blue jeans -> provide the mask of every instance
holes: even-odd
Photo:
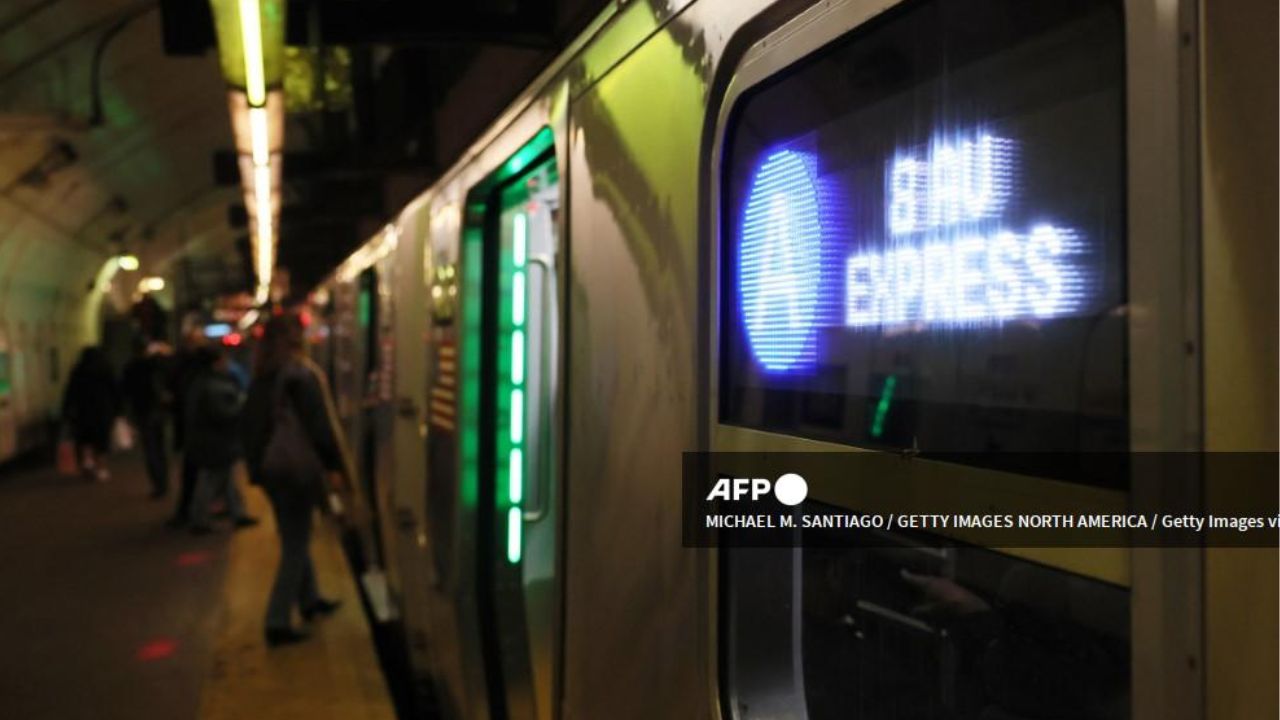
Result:
[[[233,479],[231,466],[219,468],[200,467],[195,491],[190,510],[190,522],[194,527],[208,526],[210,518],[210,507],[215,497],[220,493],[225,493],[228,511],[234,521],[245,517],[243,503],[236,484]]]
[[[271,629],[283,629],[291,626],[291,612],[295,602],[301,611],[309,608],[320,600],[309,548],[312,522],[315,504],[309,494],[269,488],[268,493],[273,509],[281,545],[280,563],[271,593],[266,616],[266,628]]]

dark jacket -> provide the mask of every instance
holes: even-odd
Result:
[[[183,450],[186,434],[186,419],[188,414],[184,405],[193,381],[202,371],[201,364],[197,351],[188,348],[179,351],[174,357],[170,366],[170,384],[169,393],[173,403],[173,444],[175,449]]]
[[[198,467],[223,468],[231,465],[242,457],[243,451],[240,436],[240,424],[243,396],[237,382],[230,373],[210,369],[195,376],[188,388],[184,404],[186,435],[184,448],[190,461]]]
[[[97,353],[86,353],[71,371],[65,391],[62,408],[62,417],[70,426],[77,442],[105,451],[110,448],[110,433],[113,421],[121,412],[121,399],[115,376],[105,358]]]
[[[166,410],[169,404],[168,369],[165,356],[154,354],[135,357],[124,368],[122,382],[125,400],[133,417],[142,422]]]
[[[275,373],[254,377],[249,388],[242,427],[246,456],[251,482],[262,484],[259,469],[274,426],[277,392],[283,403],[287,403],[299,419],[326,470],[345,471],[343,448],[336,431],[327,389],[314,364],[304,360],[294,360]]]

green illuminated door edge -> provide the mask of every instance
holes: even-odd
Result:
[[[529,404],[525,394],[525,371],[527,367],[527,219],[522,212],[513,217],[512,247],[499,247],[498,270],[496,360],[495,429],[495,511],[506,518],[505,557],[510,564],[520,564],[523,552],[523,486],[527,457],[524,434]],[[462,238],[462,324],[460,342],[460,394],[459,421],[461,496],[465,505],[473,508],[479,497],[480,469],[480,398],[483,309],[483,274],[486,211],[500,188],[521,175],[535,170],[544,162],[555,163],[545,156],[553,149],[554,133],[545,126],[491,175],[471,190],[467,198],[468,220]]]

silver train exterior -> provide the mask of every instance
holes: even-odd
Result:
[[[720,423],[717,405],[722,165],[734,106],[804,57],[920,4],[871,1],[655,0],[613,4],[533,83],[448,172],[354,255],[312,297],[314,347],[331,374],[367,498],[361,531],[380,618],[402,627],[416,681],[431,688],[446,718],[806,718],[814,711],[804,667],[818,663],[789,603],[800,603],[801,562],[794,551],[719,552],[682,547],[680,465],[684,450],[848,450],[848,445]],[[1237,41],[1251,22],[1274,29],[1274,7],[1152,0],[1114,3],[1123,31],[1123,178],[1128,298],[1127,438],[1135,450],[1272,450],[1276,447],[1275,403],[1256,398],[1260,387],[1275,395],[1276,310],[1250,300],[1275,281],[1275,218],[1244,196],[1275,195],[1275,171],[1257,168],[1237,128],[1274,140],[1273,127],[1250,126],[1255,98],[1275,85],[1241,79],[1255,63],[1275,68],[1265,43]],[[994,553],[1085,580],[1124,597],[1120,632],[1131,651],[1123,699],[1108,718],[1244,718],[1275,704],[1276,562],[1274,549],[1151,550],[1035,548]],[[1124,491],[1046,484],[1065,504],[1122,507],[1143,488]],[[987,478],[944,472],[941,477],[1003,504],[1010,490]],[[724,568],[759,579],[755,600],[725,580]],[[518,332],[528,365],[516,371],[505,357]],[[517,450],[524,465],[518,494],[505,463]],[[525,437],[514,439],[508,413],[522,414]],[[1078,402],[1043,387],[1051,405]],[[518,293],[528,302],[517,310],[502,307]]]

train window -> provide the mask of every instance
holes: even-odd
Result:
[[[767,589],[757,597],[738,597],[736,656],[731,661],[743,686],[742,670],[753,665],[751,654],[789,652],[781,643],[762,640],[761,628],[789,625],[786,618],[771,619],[767,612],[794,614],[797,689],[776,695],[775,708],[757,690],[770,684],[768,676],[751,677],[753,697],[739,696],[733,717],[875,718],[879,720],[1014,718],[1056,719],[1123,718],[1130,714],[1129,592],[1124,588],[972,546],[937,545],[937,539],[880,533],[858,549],[808,548],[802,552],[773,550],[736,553],[729,572],[766,583],[759,564],[791,565],[790,572],[796,576],[794,606]]]
[[[1109,0],[924,0],[902,4],[740,96],[726,125],[721,165],[719,419],[720,423],[866,447],[944,452],[1068,452],[1128,450],[1128,413],[1124,159],[1124,58],[1122,13]]]
[[[884,450],[915,450],[953,462],[1064,477],[1050,466],[1088,453],[1129,450],[1129,348],[1125,172],[1125,31],[1120,0],[907,0],[868,20],[851,4],[819,8],[750,51],[723,126],[718,182],[717,320],[712,449],[810,449],[812,440]],[[1127,719],[1131,711],[1130,598],[1126,575],[1040,556],[967,545],[942,536],[862,531],[854,539],[807,528],[799,548],[724,547],[718,563],[721,706],[734,718],[1014,719]],[[1006,487],[981,472],[953,476],[977,502],[1004,503]],[[808,505],[858,503],[854,495],[825,496],[817,484]],[[832,19],[856,17],[863,22],[833,41]],[[1121,474],[1088,481],[1125,490]],[[1091,490],[1055,484],[1067,499]],[[1042,492],[1034,482],[1017,492]]]

